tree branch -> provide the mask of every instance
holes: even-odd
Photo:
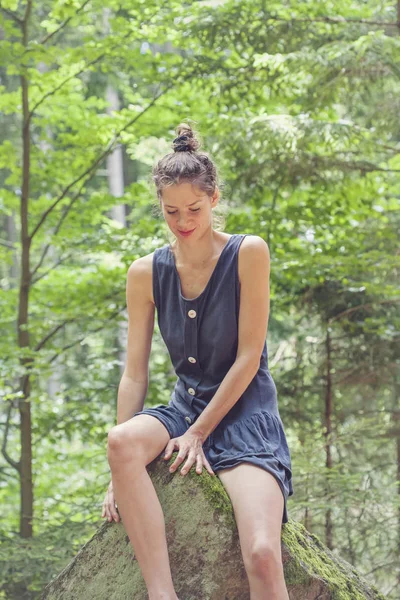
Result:
[[[74,14],[69,17],[62,23],[60,25],[56,30],[49,34],[41,40],[39,42],[40,44],[44,44],[48,42],[52,37],[56,35],[76,16],[81,12],[90,1],[91,0],[86,0],[75,12]]]
[[[75,255],[72,253],[68,255],[63,257],[62,257],[55,263],[46,271],[42,274],[33,280],[31,278],[31,286],[32,286],[45,277],[51,272],[58,266],[63,263],[69,258],[73,257]]]
[[[77,192],[63,212],[53,232],[52,236],[57,235],[60,229],[62,224],[72,207],[76,200],[80,197],[81,191],[85,185],[91,178],[94,174],[94,171],[82,184]],[[50,240],[46,245],[39,260],[39,262],[31,273],[31,277],[36,273],[42,264],[46,255],[48,251],[51,246]],[[47,217],[47,215],[65,195],[64,192],[66,193],[78,180],[66,187],[66,189],[61,196],[42,216]],[[89,172],[87,170],[84,175],[85,175]],[[95,167],[98,165],[95,163]],[[32,233],[31,240],[33,236]]]
[[[328,320],[328,324],[330,324],[360,309],[368,309],[368,310],[378,303],[378,305],[385,304],[396,303],[400,302],[400,298],[395,298],[391,299],[387,299],[385,300],[367,303],[351,307],[332,317]]]
[[[49,97],[54,94],[60,89],[69,81],[73,78],[83,73],[89,67],[95,64],[107,54],[104,52],[97,57],[91,61],[87,63],[79,70],[75,73],[68,77],[55,88],[47,93],[43,96],[38,101],[28,114],[27,122],[29,123],[36,109]],[[149,24],[154,17],[154,16],[158,15],[160,11],[161,6],[156,12],[152,14],[149,18],[144,24]],[[129,30],[122,39],[124,40],[129,37],[131,33]]]
[[[73,422],[75,413],[81,414],[82,408],[78,405],[68,410],[59,416],[57,413],[57,419],[58,421],[62,420],[65,423],[69,416]],[[49,426],[46,430],[40,429],[40,434],[42,435],[36,437],[32,444],[33,448],[35,446],[47,437],[48,434],[53,430],[54,424],[50,422]],[[93,393],[93,394],[88,396],[87,400],[90,405],[92,399],[94,399],[98,393],[107,390],[115,388],[116,387],[109,384],[96,388]]]
[[[0,245],[1,245],[14,250],[16,249],[14,245],[10,242],[9,241],[0,239]]]
[[[46,343],[52,337],[67,324],[70,322],[74,322],[74,319],[68,319],[59,324],[55,327],[34,347],[34,351],[39,351]]]
[[[16,462],[10,457],[7,451],[7,446],[8,436],[10,424],[12,410],[14,407],[13,401],[10,401],[7,410],[5,428],[3,441],[2,446],[2,453],[6,461],[20,474],[20,462]]]
[[[57,86],[45,94],[40,98],[29,112],[28,114],[27,123],[29,123],[34,114],[35,110],[48,98],[53,95],[63,87],[69,81],[74,78],[86,71],[88,67],[93,65],[104,57],[106,53],[103,53],[96,58],[91,61],[87,63],[80,69],[73,73],[65,79]]]
[[[288,23],[293,22],[325,22],[335,24],[354,24],[358,23],[363,24],[383,26],[390,26],[399,27],[399,23],[394,22],[378,21],[370,21],[366,19],[356,19],[341,17],[329,17],[303,18],[299,18],[287,19],[270,15],[266,17],[266,21],[270,20],[274,20]]]
[[[51,363],[55,361],[62,353],[83,341],[87,336],[102,330],[104,327],[104,321],[100,326],[85,333],[85,335],[77,339],[73,342],[61,348],[60,351],[55,354],[50,358],[48,362]],[[126,309],[123,307],[117,311],[111,314],[111,315],[105,322],[111,321]]]
[[[119,140],[121,134],[134,124],[140,118],[157,102],[158,98],[165,94],[176,83],[173,81],[158,95],[156,95],[143,111],[137,115],[127,123],[117,132],[104,151],[84,173],[80,174],[77,178],[68,185],[56,200],[43,214],[30,236],[31,241],[48,215],[63,199],[71,188],[84,178],[85,178],[80,188],[65,210],[56,227],[56,233],[58,233],[62,223],[72,206],[79,196],[82,189],[87,183],[93,177],[98,166],[114,149],[115,145]],[[41,265],[51,243],[46,245],[46,247],[38,264],[30,275],[33,275]]]
[[[31,14],[32,6],[32,1],[34,0],[27,0],[27,1],[23,22],[25,24],[27,23],[29,18]]]
[[[22,26],[23,22],[23,21],[18,15],[7,9],[2,7],[0,7],[0,11],[1,10],[16,22],[18,25]]]
[[[56,326],[43,338],[38,343],[35,347],[33,351],[38,351],[45,346],[46,342],[50,339],[67,324],[77,322],[77,318],[72,318],[63,321]],[[114,299],[115,294],[107,294],[103,299],[103,301]],[[114,316],[116,316],[126,308],[124,307],[117,311],[118,312],[107,320],[113,320]],[[80,338],[79,343],[80,341],[85,338]],[[73,346],[76,343],[74,342]],[[99,330],[94,330],[97,331]]]

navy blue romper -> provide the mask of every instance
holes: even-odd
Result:
[[[165,342],[178,378],[168,404],[146,408],[133,415],[147,414],[156,417],[166,428],[171,438],[182,436],[215,395],[223,379],[235,361],[237,351],[240,291],[238,272],[238,253],[241,242],[247,234],[233,234],[223,248],[213,272],[203,292],[194,299],[187,299],[182,294],[179,276],[170,244],[156,249],[153,255],[153,292],[160,332]],[[204,442],[203,451],[214,472],[246,462],[260,466],[276,478],[284,497],[283,523],[288,522],[287,507],[287,497],[293,495],[291,458],[283,426],[278,409],[276,387],[268,367],[267,345],[265,341],[258,371],[242,395]]]

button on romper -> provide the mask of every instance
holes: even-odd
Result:
[[[137,412],[134,416],[146,414],[156,417],[166,428],[171,438],[182,436],[212,399],[228,371],[235,361],[237,351],[240,293],[240,284],[238,274],[238,254],[240,245],[246,234],[233,234],[229,238],[220,255],[210,278],[203,292],[194,299],[187,299],[182,294],[180,279],[170,244],[156,249],[153,255],[153,292],[160,332],[169,352],[171,360],[178,378],[167,405],[160,405]],[[258,371],[242,395],[204,442],[203,451],[214,472],[245,462],[255,464],[269,472],[276,478],[284,497],[283,523],[288,522],[287,497],[293,495],[291,458],[278,407],[276,387],[268,367],[267,345],[265,341]]]

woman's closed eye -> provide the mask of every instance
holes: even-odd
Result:
[[[190,209],[191,212],[196,212],[200,211],[200,208],[196,209]],[[178,211],[173,211],[171,212],[167,211],[167,214],[174,214]]]

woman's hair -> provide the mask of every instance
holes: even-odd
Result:
[[[158,203],[158,209],[161,201],[163,189],[172,185],[188,182],[198,187],[210,197],[214,194],[217,185],[221,187],[216,167],[208,153],[198,151],[201,144],[194,130],[186,123],[181,123],[176,128],[176,136],[172,143],[173,152],[166,154],[154,165],[152,172],[152,178],[156,188]],[[220,198],[217,205],[213,210],[213,228],[223,230],[225,223],[225,214],[226,207],[220,206],[219,215],[215,213],[221,203]],[[170,231],[171,242],[176,238]]]

